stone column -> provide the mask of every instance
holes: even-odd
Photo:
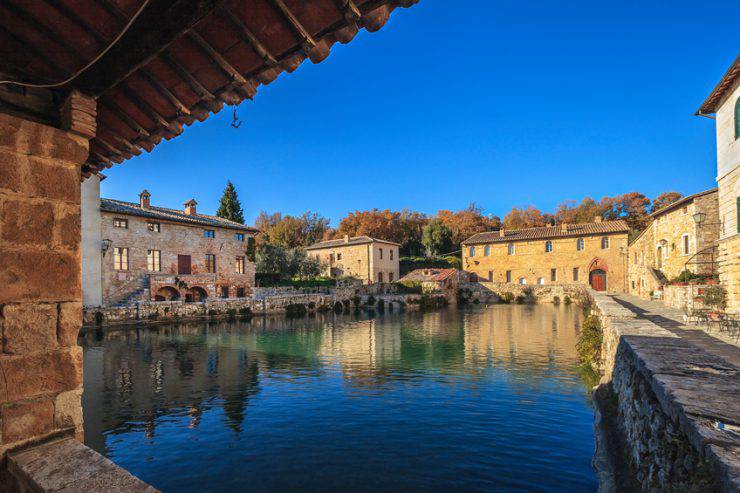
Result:
[[[0,458],[8,450],[26,443],[64,434],[74,435],[82,440],[82,414],[80,401],[82,390],[82,349],[76,344],[81,322],[80,225],[80,170],[88,155],[88,137],[0,113],[0,327],[2,331],[0,359]]]

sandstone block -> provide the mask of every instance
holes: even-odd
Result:
[[[54,406],[52,401],[46,398],[42,399],[26,401],[18,403],[5,404],[0,411],[2,418],[2,438],[4,443],[9,443],[45,434],[51,431],[54,425]]]
[[[48,203],[34,203],[16,200],[5,200],[0,207],[0,221],[3,221],[1,239],[7,242],[20,245],[47,245],[51,244],[54,222],[52,205]]]
[[[4,189],[18,193],[22,190],[23,184],[23,173],[24,169],[18,165],[19,156],[1,149],[0,150],[0,189]]]
[[[81,398],[83,390],[82,387],[74,390],[60,393],[56,397],[54,404],[54,422],[57,428],[62,428],[73,427],[81,429],[83,422],[83,415],[82,411]]]
[[[12,356],[0,356],[0,368],[6,378],[0,380],[0,403],[17,401],[49,393],[56,393],[75,389],[82,385],[82,348],[76,346],[52,351],[32,353],[24,355]]]
[[[81,281],[80,262],[79,253],[60,253],[41,250],[14,250],[0,246],[0,303],[4,303],[24,301],[74,301],[81,300]]]
[[[26,120],[6,114],[0,114],[0,148],[7,148],[16,153],[51,158],[72,163],[81,164],[88,158],[89,146],[87,139],[55,128]]]
[[[52,164],[45,160],[34,160],[33,165],[28,171],[27,177],[28,191],[34,196],[79,203],[80,199],[80,168],[76,167]]]
[[[81,234],[81,219],[79,206],[61,205],[56,205],[55,210],[54,239],[53,243],[55,248],[60,248],[74,250],[79,249]]]
[[[59,308],[57,332],[58,342],[60,346],[76,346],[79,333],[82,326],[82,302],[65,302],[59,304]]]
[[[23,303],[5,305],[2,312],[3,316],[3,353],[20,354],[57,348],[57,305],[52,303]]]

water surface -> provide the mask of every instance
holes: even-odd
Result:
[[[85,387],[83,399],[86,443],[162,491],[341,491],[364,492],[411,491],[596,491],[597,484],[589,463],[593,453],[593,417],[587,390],[576,372],[575,343],[581,318],[577,307],[500,305],[419,313],[364,315],[326,315],[302,319],[256,318],[249,322],[161,325],[148,329],[89,333],[83,338]]]

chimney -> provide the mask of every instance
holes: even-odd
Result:
[[[503,227],[499,229],[499,235],[500,237],[504,237],[505,235],[505,231]]]
[[[344,235],[343,239],[344,243],[349,243],[350,237],[349,235]]]
[[[139,194],[140,200],[140,205],[142,209],[146,209],[150,208],[150,200],[151,194],[145,189]]]
[[[594,222],[596,223],[600,223],[602,222],[602,218],[601,215],[598,215],[594,217]]]
[[[190,215],[197,215],[196,210],[197,202],[193,199],[188,200],[190,201],[185,202],[185,208],[184,210],[185,214]]]

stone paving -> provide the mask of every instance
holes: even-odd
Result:
[[[740,348],[711,335],[706,332],[699,326],[684,323],[684,312],[678,309],[666,306],[659,301],[645,300],[632,295],[625,295],[612,296],[618,303],[636,314],[638,318],[646,319],[680,337],[694,346],[722,359],[728,363],[740,369]]]

